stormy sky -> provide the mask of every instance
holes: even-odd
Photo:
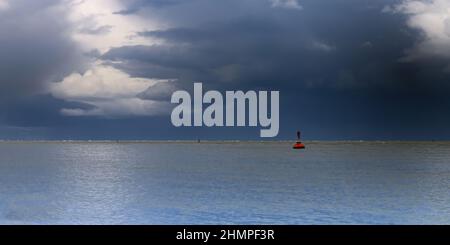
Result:
[[[280,90],[280,133],[277,139],[292,139],[299,128],[306,139],[429,140],[450,140],[450,0],[229,0],[225,1],[203,0],[98,0],[94,1],[72,0],[0,0],[0,139],[259,139],[259,128],[174,128],[170,121],[170,113],[174,105],[169,103],[172,92],[179,89],[192,90],[193,82],[202,82],[206,90]]]

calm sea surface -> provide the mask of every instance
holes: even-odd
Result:
[[[305,151],[292,150],[290,143],[54,143],[0,143],[0,224],[427,224],[431,223],[450,224],[450,143],[414,142],[385,143],[379,142],[309,142]]]

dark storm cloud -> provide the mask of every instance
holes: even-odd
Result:
[[[196,29],[184,28],[178,28],[162,31],[142,33],[144,35],[163,39],[166,43],[165,45],[124,47],[111,50],[102,58],[114,61],[124,61],[131,62],[131,67],[136,67],[132,62],[140,62],[147,75],[151,77],[155,74],[156,78],[176,78],[180,80],[214,82],[218,83],[252,81],[262,79],[266,80],[280,79],[281,71],[287,68],[290,62],[303,62],[304,58],[300,56],[306,53],[323,53],[317,55],[328,55],[319,50],[314,50],[312,41],[302,35],[280,29],[284,28],[262,20],[245,19],[218,26],[200,27]],[[126,72],[133,72],[131,69]],[[272,33],[268,37],[267,33]],[[123,66],[128,65],[124,62]]]
[[[45,88],[47,83],[59,81],[70,72],[81,68],[83,56],[69,35],[71,27],[67,20],[67,11],[59,6],[59,1],[47,0],[37,1],[15,0],[8,2],[7,7],[0,11],[0,138],[5,139],[30,139],[34,137],[45,138],[48,127],[58,124],[59,112],[59,107],[68,103],[58,100],[41,100],[39,94],[45,93]]]
[[[224,21],[210,21],[193,26],[189,23],[174,23],[179,26],[165,30],[149,31],[138,33],[139,35],[163,40],[164,45],[144,46],[127,46],[113,49],[103,56],[104,60],[121,61],[116,66],[136,76],[176,79],[183,81],[202,81],[217,86],[261,87],[296,88],[322,87],[353,88],[380,86],[396,86],[401,83],[403,64],[397,61],[402,55],[404,47],[413,44],[412,32],[398,32],[404,26],[403,19],[390,15],[383,14],[381,10],[385,4],[380,1],[377,5],[370,8],[352,1],[337,1],[328,4],[303,1],[304,11],[273,10],[266,2],[251,2],[255,4],[255,8],[260,15],[248,14]],[[184,16],[196,17],[185,12]],[[214,19],[213,16],[199,18]],[[238,3],[234,2],[227,5],[233,6]],[[232,8],[227,8],[233,16]],[[364,20],[363,24],[355,18]]]
[[[42,1],[33,1],[15,0],[8,3],[9,7],[5,10],[0,12],[0,97],[3,105],[10,100],[21,99],[18,97],[29,96],[41,91],[46,82],[58,81],[69,72],[79,67],[79,63],[80,57],[76,51],[77,47],[74,42],[70,39],[68,32],[70,26],[66,20],[66,13],[61,9],[56,7],[57,1],[46,0]]]
[[[113,48],[105,54],[92,52],[89,56],[100,59],[104,65],[111,65],[133,76],[176,80],[168,83],[159,83],[138,94],[139,98],[154,100],[168,100],[175,89],[192,89],[192,82],[203,81],[205,89],[236,90],[281,90],[281,119],[280,138],[288,138],[298,129],[302,129],[306,138],[325,139],[449,139],[450,135],[447,124],[450,124],[449,73],[445,69],[450,63],[447,57],[426,57],[418,60],[404,61],[407,51],[414,48],[423,38],[422,32],[407,25],[408,15],[383,11],[386,6],[402,2],[390,0],[336,0],[332,1],[302,0],[297,2],[301,8],[275,7],[270,0],[244,0],[215,1],[207,0],[177,1],[137,1],[127,1],[127,7],[115,14],[137,15],[154,23],[162,23],[167,29],[139,31],[136,35],[159,40],[159,44],[151,46],[125,46]],[[0,114],[1,120],[23,132],[29,127],[38,128],[50,138],[103,139],[160,139],[225,138],[229,139],[257,138],[257,133],[249,129],[199,129],[173,128],[168,117],[149,117],[110,119],[98,117],[65,117],[59,114],[61,108],[89,108],[88,105],[63,101],[47,96],[32,96],[46,81],[58,81],[79,66],[76,47],[67,34],[72,27],[65,20],[65,11],[50,8],[56,1],[20,1],[11,1],[11,8],[0,13],[0,86],[2,98],[27,98],[9,106],[7,113]],[[100,34],[112,30],[106,26],[95,27],[88,26],[83,33]]]
[[[189,88],[195,80],[204,82],[207,89],[263,89],[280,90],[282,95],[282,119],[281,136],[285,136],[300,126],[316,138],[424,138],[435,137],[439,131],[449,136],[443,128],[444,122],[450,122],[449,117],[441,115],[450,104],[448,97],[448,74],[441,70],[446,59],[434,59],[409,62],[402,62],[405,52],[416,44],[421,38],[420,31],[408,27],[405,15],[386,13],[383,8],[401,1],[358,1],[348,0],[326,1],[300,1],[303,10],[298,11],[275,9],[266,1],[239,1],[207,2],[203,1],[166,8],[153,13],[153,18],[169,23],[171,28],[153,31],[142,31],[138,35],[165,41],[161,45],[147,46],[126,46],[113,49],[104,55],[103,59],[114,62],[115,66],[133,75],[155,78],[179,79],[170,86]],[[169,93],[159,97],[154,92],[166,89],[157,88],[152,92],[152,87],[140,97],[169,99]],[[145,14],[145,8],[138,13]]]

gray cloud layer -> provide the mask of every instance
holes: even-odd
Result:
[[[57,7],[58,1],[45,0],[43,1],[35,1],[16,0],[9,1],[7,10],[0,12],[0,96],[3,101],[33,94],[40,91],[46,82],[57,81],[63,77],[69,72],[75,70],[80,67],[80,62],[81,56],[77,51],[77,46],[71,39],[69,35],[70,25],[66,20],[66,14],[65,10]]]
[[[269,3],[250,1],[241,4],[235,1],[220,4],[222,14],[217,17],[213,14],[207,14],[196,17],[197,11],[192,10],[198,1],[163,10],[169,17],[172,27],[165,30],[139,32],[139,35],[161,40],[163,45],[143,46],[126,46],[113,49],[104,55],[102,59],[118,62],[115,66],[133,75],[155,78],[178,79],[182,82],[202,81],[208,83],[213,87],[237,87],[308,88],[334,88],[391,87],[400,86],[403,82],[403,65],[398,62],[405,46],[414,44],[409,32],[397,32],[404,24],[399,17],[382,13],[381,9],[386,5],[380,1],[375,9],[361,4],[366,8],[350,8],[353,1],[327,3],[330,10],[319,8],[325,4],[304,1],[305,11],[287,11],[283,9],[273,9]],[[246,15],[236,14],[247,9],[254,9]],[[364,24],[353,21],[358,18],[367,20]],[[243,5],[238,10],[234,10],[236,5]],[[210,4],[204,3],[208,9]]]
[[[227,1],[194,0],[148,1],[126,1],[126,6],[113,16],[139,17],[151,23],[162,23],[163,29],[143,29],[136,33],[130,33],[130,38],[143,37],[160,42],[153,45],[119,45],[104,54],[92,53],[93,57],[134,77],[158,79],[177,79],[173,82],[158,83],[141,92],[136,92],[136,98],[160,101],[168,100],[174,90],[180,88],[189,89],[195,81],[202,81],[207,89],[259,89],[280,90],[282,97],[282,137],[301,127],[315,137],[332,138],[416,137],[431,138],[442,135],[450,137],[446,129],[450,119],[447,112],[450,104],[449,66],[447,34],[433,36],[434,27],[421,22],[424,12],[443,19],[440,5],[449,1],[427,1],[420,12],[410,6],[417,1],[365,0],[345,0],[323,1],[312,0],[292,1],[231,0]],[[46,82],[58,81],[84,66],[82,53],[68,34],[74,27],[67,20],[67,10],[55,7],[60,1],[33,1],[11,0],[7,10],[0,12],[0,92],[4,106],[12,100],[21,100],[16,106],[10,106],[3,116],[10,125],[50,127],[54,135],[61,137],[69,135],[114,135],[121,126],[124,132],[120,136],[126,138],[128,132],[135,135],[145,129],[154,132],[167,132],[167,137],[180,137],[167,128],[168,118],[131,118],[118,120],[99,118],[67,118],[58,114],[61,108],[91,110],[96,108],[86,104],[60,100],[50,96],[33,97]],[[91,25],[76,29],[81,33],[100,36],[114,31],[113,25]],[[105,125],[111,125],[110,131]]]

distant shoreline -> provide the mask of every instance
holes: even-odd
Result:
[[[96,144],[100,143],[121,144],[189,144],[231,144],[254,143],[262,144],[281,143],[292,143],[296,141],[295,139],[291,140],[225,140],[156,140],[0,140],[0,144],[5,143],[59,143],[70,144],[89,143]],[[416,142],[427,143],[450,143],[450,140],[305,140],[301,141],[309,144],[320,143],[353,143],[381,143],[379,144],[388,143],[412,143]]]

